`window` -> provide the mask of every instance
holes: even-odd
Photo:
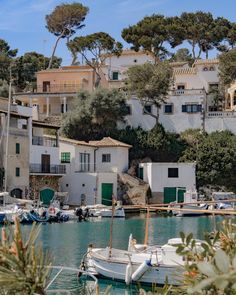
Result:
[[[16,154],[20,154],[20,143],[16,143]]]
[[[61,104],[61,113],[64,113],[66,112],[68,111],[68,105],[66,103],[66,108],[65,112],[64,111],[64,104]]]
[[[61,163],[70,163],[70,152],[61,152]]]
[[[167,114],[172,114],[173,112],[173,104],[167,104],[165,105],[164,106],[164,113]]]
[[[177,89],[180,90],[184,90],[185,89],[185,85],[183,84],[179,84],[178,86],[177,84]]]
[[[148,113],[152,113],[152,106],[151,105],[148,105],[144,106],[143,110],[143,114],[147,114],[148,116]]]
[[[125,109],[126,115],[131,115],[132,114],[131,105],[125,105]]]
[[[193,113],[202,112],[202,105],[194,104],[185,104],[187,105],[182,105],[182,112]]]
[[[208,67],[204,67],[203,70],[204,71],[208,71],[209,70]]]
[[[179,177],[178,174],[178,168],[168,168],[168,178],[178,178]]]
[[[209,69],[209,71],[215,71],[215,69],[212,65]]]
[[[82,172],[86,172],[90,171],[90,154],[88,153],[80,153],[80,171]]]
[[[102,162],[106,163],[111,162],[111,154],[102,154]]]
[[[118,80],[119,73],[117,72],[112,72],[112,80]]]
[[[19,177],[20,175],[20,168],[18,167],[16,167],[15,174],[16,177]]]

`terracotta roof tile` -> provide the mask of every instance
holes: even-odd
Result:
[[[92,141],[88,142],[90,143],[97,146],[98,147],[124,147],[131,148],[132,146],[128,144],[122,142],[114,139],[110,137],[104,137],[102,140],[98,141]]]

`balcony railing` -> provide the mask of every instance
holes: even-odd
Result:
[[[33,92],[40,93],[70,93],[77,92],[81,89],[81,85],[79,84],[52,84],[48,85],[37,85],[37,86],[34,90],[33,88]]]
[[[66,166],[64,165],[50,165],[34,164],[30,164],[30,173],[49,174],[65,174],[66,172]]]
[[[50,138],[41,137],[37,136],[33,136],[32,139],[32,145],[44,146],[51,147],[58,147],[58,141],[56,139]]]
[[[206,116],[209,118],[236,118],[236,112],[232,111],[231,112],[223,111],[218,111],[216,112],[207,112]]]
[[[169,93],[169,94],[174,96],[187,95],[189,96],[194,95],[205,95],[206,93],[204,89],[177,89],[175,90],[171,90]]]

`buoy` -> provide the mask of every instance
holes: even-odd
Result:
[[[151,260],[145,260],[132,275],[132,280],[134,281],[138,281],[148,269],[152,267]]]
[[[132,277],[132,266],[130,262],[129,262],[126,268],[125,279],[126,286],[127,285],[129,285],[131,281]]]

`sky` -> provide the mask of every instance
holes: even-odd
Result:
[[[50,57],[56,38],[53,34],[49,33],[45,27],[45,15],[49,14],[58,5],[62,3],[80,2],[89,8],[89,12],[86,18],[84,28],[78,31],[76,35],[84,35],[96,32],[103,31],[108,33],[117,40],[121,41],[127,49],[130,46],[124,42],[121,36],[122,29],[130,25],[135,24],[145,16],[153,14],[161,14],[168,16],[180,15],[184,11],[188,12],[200,10],[210,12],[215,16],[222,16],[232,21],[236,21],[235,16],[236,0],[141,0],[81,0],[77,1],[57,0],[0,0],[1,7],[0,12],[0,37],[8,42],[12,49],[18,48],[18,55],[22,55],[26,52],[35,51]],[[63,58],[63,64],[70,64],[72,59],[70,54],[65,45],[65,40],[62,40],[57,48],[56,55]]]

